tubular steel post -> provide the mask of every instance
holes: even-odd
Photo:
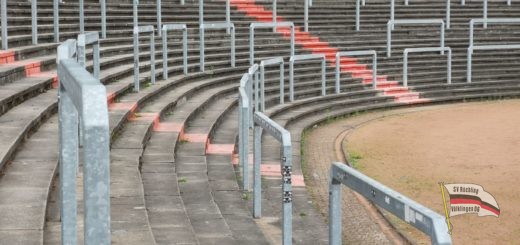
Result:
[[[291,35],[291,48],[290,53],[291,51],[291,56],[294,56],[295,52],[295,31],[294,24],[291,22],[286,22],[268,23],[258,22],[254,22],[250,24],[249,33],[249,61],[250,65],[254,65],[254,47],[255,37],[254,32],[255,34],[255,28],[271,28],[275,29],[281,27],[290,27]]]
[[[307,32],[308,32],[308,27],[309,23],[308,25],[309,11],[309,0],[304,0],[304,31]]]
[[[83,34],[85,30],[84,15],[84,0],[79,0],[80,23],[80,33]]]
[[[157,0],[156,4],[157,12],[157,34],[160,38],[161,34],[162,18],[161,14],[162,10],[161,5],[161,0]]]
[[[261,162],[262,136],[262,131],[264,130],[282,144],[281,170],[282,184],[282,208],[283,212],[282,233],[282,245],[288,245],[292,244],[292,160],[292,153],[291,136],[289,132],[268,117],[262,113],[257,111],[254,115],[254,158],[254,187],[253,214],[254,218],[261,218],[261,181],[260,166]]]
[[[487,18],[488,12],[487,14],[488,10],[488,2],[487,0],[483,0],[483,20],[484,18],[483,27],[486,28],[487,28]]]
[[[448,51],[447,64],[447,84],[451,84],[451,70],[452,66],[451,62],[452,58],[452,51],[450,47],[427,47],[425,48],[408,48],[404,50],[403,55],[403,85],[404,87],[408,87],[408,54],[410,53],[431,52],[444,51]]]
[[[226,0],[226,22],[228,26],[231,26],[230,9],[230,0]],[[230,28],[228,27],[226,31],[227,31],[227,34],[230,34]]]
[[[147,25],[149,26],[134,27],[133,33],[134,43],[134,91],[138,93],[140,89],[139,62],[139,33],[150,33],[150,54],[151,76],[151,83],[155,85],[155,76],[156,78],[155,69],[155,37],[154,33],[155,31],[153,25]]]
[[[100,47],[99,36],[98,32],[87,32],[84,34],[78,34],[78,62],[82,67],[86,68],[86,45],[93,44],[93,74],[96,79],[100,79]]]
[[[235,28],[233,23],[229,24],[224,22],[218,22],[214,23],[209,23],[201,24],[199,28],[200,28],[199,35],[200,33],[200,71],[203,72],[205,71],[205,42],[204,37],[206,28],[207,29],[214,29],[212,30],[219,29],[230,29],[231,31],[231,41],[230,39],[231,45],[231,66],[235,68]]]
[[[101,17],[102,15],[101,24],[101,35],[102,39],[106,39],[107,32],[106,23],[106,0],[100,0],[101,8]]]
[[[53,19],[54,37],[54,42],[59,42],[59,8],[60,0],[53,0]]]
[[[450,245],[452,242],[444,217],[430,209],[418,203],[361,173],[354,169],[342,163],[332,163],[329,184],[329,196],[329,238],[330,244],[341,245],[341,193],[340,189],[342,184],[365,197],[372,203],[388,211],[407,223],[413,226],[427,235],[431,238],[431,243],[435,245]]]
[[[133,0],[133,24],[134,28],[139,26],[138,19],[138,10],[139,0]]]
[[[326,65],[325,67],[326,62],[326,58],[324,54],[308,54],[306,55],[299,55],[291,56],[289,64],[290,71],[289,73],[290,77],[289,80],[289,84],[290,102],[294,102],[294,63],[297,61],[309,60],[316,59],[320,59],[322,63],[321,68],[322,91],[322,96],[326,96],[326,79],[325,81],[326,75]]]
[[[183,47],[183,72],[185,75],[188,74],[187,51],[187,29],[186,24],[165,24],[162,28],[162,46],[163,50],[162,54],[163,58],[163,79],[168,79],[168,45],[167,41],[168,37],[167,36],[168,30],[182,30],[183,39],[182,43]]]
[[[439,24],[441,29],[440,40],[440,45],[443,49],[444,47],[445,39],[445,24],[443,20],[441,19],[404,19],[400,20],[392,20],[388,21],[387,26],[387,57],[391,57],[391,43],[392,37],[391,32],[394,28],[395,24],[413,25],[422,24]],[[444,48],[441,52],[441,54],[444,54]]]
[[[204,10],[203,3],[204,5],[204,0],[199,0],[199,25],[205,24],[204,23],[204,16],[203,14]]]
[[[261,111],[262,113],[265,109],[265,66],[279,65],[280,74],[279,75],[280,80],[279,81],[280,103],[280,104],[284,104],[284,83],[285,79],[284,76],[285,72],[284,71],[284,62],[283,57],[278,57],[270,59],[261,61],[260,66],[260,71],[261,93]]]
[[[37,0],[31,0],[31,15],[32,33],[32,44],[34,45],[38,44],[38,35],[37,12]]]
[[[245,86],[240,86],[239,89],[239,152],[239,162],[242,166],[243,188],[244,193],[249,191],[249,143],[249,132],[250,124],[249,119],[250,109],[249,104],[250,104],[248,96],[246,90]],[[248,80],[248,75],[244,73],[246,80]]]
[[[472,55],[474,50],[501,50],[520,49],[520,44],[507,44],[503,45],[489,45],[475,46],[471,46],[468,48],[467,55],[467,82],[470,83],[472,82]]]
[[[375,50],[366,50],[362,51],[356,51],[338,52],[336,53],[336,57],[335,78],[336,78],[335,83],[335,91],[336,93],[340,93],[340,73],[341,71],[340,60],[342,56],[352,56],[371,55],[372,57],[372,70],[373,88],[376,89],[377,87],[377,54]]]
[[[277,21],[278,17],[277,19],[277,0],[273,0],[272,7],[272,21],[276,26]],[[276,32],[276,27],[274,27],[273,30],[273,32]]]
[[[451,0],[446,0],[446,28],[449,29],[450,29],[451,21]]]
[[[109,154],[109,128],[106,90],[104,86],[75,61],[71,59],[61,59],[58,66],[58,73],[60,84],[59,118],[60,124],[60,176],[62,191],[61,209],[62,219],[62,244],[73,244],[77,243],[76,226],[76,209],[77,205],[75,197],[76,181],[76,165],[79,159],[78,138],[78,121],[84,122],[81,129],[86,137],[83,145],[84,176],[83,180],[84,192],[84,240],[86,245],[111,244],[110,223],[110,180],[109,167],[110,163]]]
[[[355,22],[356,27],[356,31],[359,31],[360,29],[360,0],[356,0],[356,18]]]
[[[390,21],[392,21],[392,25],[391,28],[393,31],[394,27],[393,22],[394,22],[395,18],[395,0],[391,0],[391,14]]]
[[[2,45],[2,49],[7,50],[8,48],[8,33],[7,10],[7,5],[6,1],[8,0],[1,0],[0,4],[1,4],[0,8],[1,14],[1,31]]]

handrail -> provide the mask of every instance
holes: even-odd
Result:
[[[448,51],[447,64],[447,83],[451,85],[451,81],[452,59],[452,51],[450,47],[427,47],[425,48],[408,48],[404,50],[403,55],[404,56],[403,61],[403,86],[406,87],[408,86],[408,54],[410,53],[429,52],[444,51]]]
[[[150,54],[151,76],[151,83],[155,85],[155,34],[154,36],[155,30],[151,24],[147,26],[135,26],[133,31],[134,47],[134,91],[138,93],[140,89],[139,66],[139,33],[150,33]]]
[[[261,218],[261,175],[260,171],[262,147],[262,133],[264,129],[273,137],[282,144],[281,170],[282,184],[282,203],[283,207],[282,234],[282,245],[288,245],[292,244],[292,149],[291,136],[290,132],[285,129],[281,126],[262,113],[257,111],[254,115],[254,157],[254,184],[253,207],[253,218]]]
[[[226,30],[230,29],[231,31],[231,66],[235,68],[235,27],[233,23],[219,22],[215,22],[211,23],[206,23],[200,24],[200,29],[199,33],[200,37],[200,71],[203,72],[205,71],[205,43],[204,38],[206,28],[207,29],[226,29]]]
[[[109,125],[106,90],[102,84],[74,60],[65,58],[60,60],[58,65],[59,89],[60,98],[59,103],[60,155],[59,153],[61,227],[62,244],[75,244],[77,240],[77,216],[76,177],[77,165],[79,161],[79,147],[78,128],[82,131],[85,136],[82,150],[83,154],[83,163],[84,185],[83,196],[85,213],[84,222],[84,240],[86,245],[111,244],[110,223],[110,186]],[[72,49],[68,47],[59,50],[65,50]],[[83,126],[78,127],[80,120]],[[66,42],[66,46],[72,42]]]
[[[183,47],[183,72],[185,75],[188,74],[188,70],[187,47],[187,28],[186,24],[166,24],[162,26],[162,30],[163,64],[163,79],[168,79],[168,47],[167,38],[168,40],[167,34],[169,30],[180,30],[182,31],[183,39],[182,43]]]
[[[1,28],[2,48],[3,50],[7,50],[8,48],[8,30],[7,11],[7,0],[1,0],[0,2]]]
[[[205,24],[204,23],[204,0],[199,0],[199,25]],[[230,14],[230,0],[226,0],[226,19],[225,23],[229,24],[227,25],[230,26],[232,23],[231,24]],[[230,27],[228,27],[226,30],[227,30],[227,34],[230,34]],[[180,4],[184,5],[184,0],[180,0],[183,2]]]
[[[253,65],[254,61],[254,45],[255,37],[254,32],[255,28],[273,28],[275,29],[281,27],[290,27],[291,35],[291,52],[291,56],[294,56],[295,50],[295,28],[293,22],[280,22],[270,23],[258,22],[254,22],[250,24],[249,37],[249,57],[250,65]]]
[[[450,25],[451,21],[450,22],[451,16],[451,0],[446,0],[446,29],[450,29]],[[409,0],[405,0],[405,5],[408,6],[409,4]]]
[[[504,45],[489,45],[475,46],[471,46],[468,48],[467,55],[467,82],[470,83],[472,82],[472,59],[473,51],[476,50],[495,50],[516,49],[520,49],[520,44],[508,44]]]
[[[93,74],[96,79],[100,79],[100,43],[99,36],[98,32],[86,32],[86,33],[78,35],[78,41],[77,43],[78,47],[77,51],[78,55],[78,62],[82,67],[86,68],[86,45],[93,44]]]
[[[340,74],[341,70],[340,63],[340,58],[343,56],[355,56],[368,55],[372,55],[372,68],[373,88],[376,89],[377,87],[377,54],[375,50],[363,50],[361,51],[357,51],[337,52],[336,55],[336,65],[335,76],[336,80],[335,87],[335,91],[336,93],[340,93]]]
[[[490,18],[486,19],[482,18],[478,18],[474,19],[471,19],[470,22],[469,43],[469,47],[473,46],[474,40],[474,28],[475,24],[481,23],[498,24],[520,24],[520,18]]]
[[[394,25],[397,24],[415,25],[416,24],[440,24],[441,29],[440,44],[441,47],[444,48],[445,38],[445,28],[444,21],[441,19],[404,19],[400,20],[389,20],[387,24],[387,57],[391,57],[391,42],[392,38],[391,31],[394,30]],[[444,51],[442,51],[441,54],[444,54]]]
[[[290,82],[289,86],[290,100],[292,103],[294,100],[294,63],[297,61],[311,60],[316,59],[320,59],[321,61],[321,68],[322,96],[326,96],[326,58],[325,54],[307,54],[305,55],[297,55],[291,56],[289,63],[290,73],[290,78],[289,82]]]
[[[284,79],[285,81],[284,74],[285,74],[284,67],[284,61],[282,57],[277,57],[270,59],[261,61],[260,66],[260,83],[261,83],[260,87],[261,93],[259,97],[260,104],[259,108],[258,106],[256,107],[260,109],[259,111],[264,112],[265,108],[265,67],[268,66],[279,65],[280,75],[279,74],[280,80],[279,87],[280,95],[280,104],[284,104]],[[255,85],[255,88],[258,88],[258,85]],[[257,101],[257,105],[258,105],[258,100]]]
[[[356,14],[355,25],[356,31],[359,31],[360,29],[360,0],[356,0]],[[365,6],[365,1],[363,0],[363,6]]]
[[[445,218],[432,210],[412,200],[350,167],[342,163],[332,163],[330,172],[329,191],[329,244],[336,245],[340,245],[342,241],[342,236],[341,185],[345,185],[354,191],[360,194],[376,205],[388,211],[426,234],[430,236],[433,245],[447,245],[452,244],[451,236],[449,235],[448,228],[445,222]]]

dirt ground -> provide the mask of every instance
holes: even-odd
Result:
[[[454,244],[520,244],[520,148],[520,100],[497,101],[461,104],[433,107],[432,109],[383,117],[361,125],[347,135],[345,145],[348,152],[356,158],[356,166],[360,171],[428,207],[444,215],[443,201],[438,183],[472,183],[480,185],[495,197],[501,210],[500,217],[479,217],[475,214],[451,217]]]

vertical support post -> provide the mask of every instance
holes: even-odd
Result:
[[[309,10],[309,0],[304,0],[304,31],[307,32],[308,32],[308,21],[309,15],[308,17],[309,13],[308,14]]]
[[[106,0],[100,0],[101,8],[102,22],[102,26],[101,35],[102,39],[106,39],[106,35],[107,30],[106,25]]]
[[[265,67],[264,65],[260,65],[260,103],[260,112],[264,112],[265,110],[265,97],[264,99],[265,93],[264,89],[265,85]],[[258,102],[258,99],[257,100]]]
[[[448,80],[448,84],[451,84],[452,74],[452,51],[450,48],[448,51],[448,57],[447,74],[448,78],[447,78]]]
[[[387,24],[387,57],[391,57],[391,44],[392,36],[391,32],[392,30],[393,22],[391,19]],[[393,0],[392,1],[393,3]]]
[[[440,44],[442,49],[441,50],[441,54],[444,55],[445,41],[445,25],[443,21],[441,24],[441,39]]]
[[[79,4],[80,20],[80,33],[83,34],[85,30],[84,11],[84,0],[79,0]]]
[[[240,99],[239,100],[239,131],[239,161],[242,166],[243,188],[244,192],[249,192],[249,159],[248,155],[249,149],[249,108],[249,98],[247,98],[247,93],[245,92],[245,88],[239,88]]]
[[[93,60],[94,72],[94,76],[96,79],[100,79],[100,50],[99,41],[93,44]]]
[[[167,31],[166,26],[163,26],[162,31],[162,50],[163,68],[163,78],[164,80],[168,79],[168,56],[167,37]]]
[[[295,54],[295,28],[293,23],[291,26],[291,45],[290,43],[291,47],[291,56],[294,56]]]
[[[292,245],[292,183],[292,147],[290,144],[286,145],[284,141],[283,150],[282,164],[283,174],[283,195],[282,193],[283,199],[283,245]]]
[[[408,73],[408,50],[405,50],[403,56],[403,86],[406,87],[408,86],[408,82],[407,80],[408,76],[407,71]]]
[[[483,2],[483,17],[484,21],[483,26],[485,28],[487,28],[487,24],[488,8],[488,2],[489,1],[485,0]]]
[[[373,82],[373,89],[376,89],[377,87],[377,54],[378,53],[374,52],[373,57],[373,65],[372,70],[373,74],[372,75],[373,79],[372,84]]]
[[[229,29],[231,30],[231,66],[234,67],[235,67],[235,26],[233,25],[229,25],[228,28]]]
[[[226,0],[226,23],[228,26],[227,31],[226,29],[228,35],[229,34],[230,34],[231,25],[230,14],[230,0]]]
[[[472,82],[472,58],[473,48],[471,45],[468,49],[467,54],[467,82],[470,83]]]
[[[185,1],[183,0],[180,1],[181,5],[185,5]]]
[[[59,42],[59,6],[60,0],[53,0],[53,19],[54,37],[54,42]]]
[[[285,81],[284,77],[285,73],[284,68],[284,63],[281,63],[280,66],[280,79],[279,83],[280,95],[280,104],[284,104],[284,81]]]
[[[395,0],[391,0],[391,13],[390,20],[392,24],[391,28],[393,31],[394,27],[394,23],[393,23],[395,19]]]
[[[260,171],[261,157],[262,131],[263,131],[261,127],[255,125],[254,128],[254,157],[253,155],[254,161],[254,167],[253,171],[254,175],[254,185],[253,189],[254,193],[253,204],[253,218],[261,218],[261,175]]]
[[[450,29],[451,23],[451,0],[446,0],[446,28],[449,29]]]
[[[133,26],[135,27],[139,26],[138,21],[138,10],[139,0],[134,0],[133,3]]]
[[[511,6],[511,0],[507,0],[507,5],[510,6]]]
[[[161,4],[161,0],[157,0],[156,6],[157,10],[157,31],[159,38],[161,35],[162,17],[161,13],[162,11]]]
[[[277,14],[277,0],[273,0],[272,7],[272,21],[275,25],[274,29],[273,27],[273,32],[276,32]]]
[[[356,18],[355,22],[356,20],[355,26],[356,24],[356,31],[359,31],[360,29],[360,0],[356,0]]]
[[[1,3],[0,9],[1,7],[1,31],[2,45],[2,49],[7,50],[8,48],[8,33],[7,10],[7,0],[1,0],[0,5]]]
[[[339,51],[337,54],[336,52],[335,70],[335,93],[338,94],[340,93],[340,69],[341,71],[340,64],[340,58]]]
[[[329,185],[329,243],[332,245],[342,245],[342,224],[341,195],[341,184],[334,180],[334,173],[332,168],[331,171]]]
[[[463,5],[465,5],[465,0],[461,0],[461,5],[465,6]]]
[[[138,26],[134,26],[133,37],[133,42],[134,62],[134,77],[133,75],[134,81],[134,92],[139,92],[140,88],[139,65],[139,30]],[[135,6],[135,1],[134,4],[134,10],[136,5]]]
[[[156,83],[156,79],[155,64],[155,32],[152,30],[150,37],[150,55],[151,73],[151,83],[154,84]]]
[[[294,61],[292,60],[290,60],[289,67],[290,72],[289,73],[290,77],[289,82],[289,96],[290,102],[293,102],[294,100]]]
[[[188,73],[188,57],[187,59],[188,53],[188,47],[187,32],[187,28],[183,28],[183,65],[183,71],[184,75],[187,75]]]
[[[250,27],[249,38],[249,61],[250,65],[253,65],[254,61],[254,28],[253,23]]]
[[[59,115],[60,129],[60,160],[59,164],[60,178],[60,197],[61,207],[60,211],[61,221],[61,238],[62,244],[73,244],[77,243],[77,223],[76,172],[79,159],[78,149],[79,145],[78,132],[78,125],[79,121],[77,112],[72,101],[68,95],[62,92],[63,89],[60,85]]]
[[[38,44],[38,36],[37,13],[37,0],[31,0],[31,15],[32,33],[32,44],[34,45]]]
[[[324,57],[321,62],[321,70],[322,90],[322,96],[325,96],[326,94],[326,61],[325,57]]]
[[[204,24],[200,24],[199,30],[200,40],[199,49],[200,63],[199,61],[200,71],[203,72],[205,71],[205,66],[204,61],[205,59],[204,54],[205,50],[204,35],[205,30],[204,29]]]
[[[199,25],[202,25],[204,22],[203,8],[204,0],[199,0]]]

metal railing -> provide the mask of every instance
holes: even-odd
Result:
[[[84,10],[84,0],[79,0],[79,19],[80,33],[83,34],[85,30]]]
[[[296,61],[300,61],[311,60],[320,59],[321,61],[321,70],[322,96],[326,96],[326,58],[325,54],[309,54],[305,55],[299,55],[291,56],[289,63],[289,67],[290,71],[289,73],[290,77],[289,81],[289,85],[290,101],[293,102],[294,100],[294,64]]]
[[[282,144],[281,170],[282,184],[282,200],[283,209],[282,232],[282,244],[287,245],[292,244],[292,149],[291,136],[289,132],[281,126],[262,113],[257,111],[254,115],[254,184],[253,207],[253,218],[261,218],[261,175],[260,171],[262,147],[262,134],[263,130],[267,131],[269,134]]]
[[[34,45],[38,44],[38,32],[37,15],[37,0],[31,0],[31,22],[32,30],[31,34],[32,38],[32,44]]]
[[[231,31],[231,55],[231,66],[235,68],[235,27],[233,23],[219,22],[215,23],[206,23],[200,24],[200,29],[199,33],[200,37],[200,71],[203,72],[205,71],[205,37],[204,37],[206,28],[207,29],[213,30],[220,29],[230,29]]]
[[[362,51],[357,51],[337,52],[336,55],[335,76],[336,80],[335,81],[335,91],[336,93],[340,93],[340,71],[341,73],[340,58],[343,56],[354,56],[371,55],[372,57],[372,70],[373,88],[376,89],[377,87],[377,54],[375,50],[364,50]]]
[[[520,44],[508,44],[504,45],[491,45],[475,46],[471,46],[468,48],[467,55],[467,82],[470,83],[472,82],[472,59],[473,51],[476,50],[499,50],[516,49],[520,49]]]
[[[408,54],[410,53],[429,52],[446,51],[448,52],[447,63],[447,83],[451,85],[451,81],[452,59],[452,51],[450,47],[427,47],[425,48],[408,48],[404,50],[403,55],[403,86],[406,87],[408,86]]]
[[[161,4],[161,0],[156,0],[156,5],[157,17],[156,15],[157,21],[157,34],[159,37],[161,36],[162,16],[161,17],[162,13]]]
[[[59,5],[61,1],[62,0],[53,0],[53,27],[54,29],[53,34],[54,38],[54,42],[59,42]]]
[[[106,0],[100,0],[101,16],[101,37],[104,39],[106,39],[107,35],[106,20],[107,17]]]
[[[277,17],[277,0],[273,0],[272,5],[272,22],[276,24],[278,22]],[[276,31],[276,27],[274,27],[273,30],[274,33]]]
[[[270,59],[261,61],[260,66],[260,83],[261,83],[260,87],[261,93],[259,96],[260,102],[259,111],[263,112],[265,109],[265,68],[266,66],[270,66],[279,65],[279,76],[280,78],[279,83],[280,89],[279,87],[280,95],[280,104],[284,104],[284,82],[285,78],[284,76],[285,72],[284,65],[284,61],[282,57],[277,57]],[[259,86],[257,85],[254,87],[256,88]]]
[[[304,31],[307,32],[308,32],[308,27],[309,23],[308,25],[309,19],[309,1],[311,0],[304,0]]]
[[[450,29],[451,17],[451,0],[446,0],[446,15],[445,19],[446,23],[446,29]],[[409,0],[405,0],[405,5],[408,6],[409,4]]]
[[[281,22],[271,23],[255,22],[250,24],[249,33],[249,57],[250,65],[253,65],[254,61],[254,49],[255,37],[254,33],[256,28],[273,28],[275,29],[281,27],[289,27],[291,32],[291,38],[290,43],[291,47],[290,54],[292,56],[294,56],[295,52],[295,28],[293,23],[291,22]]]
[[[405,19],[401,20],[392,20],[388,21],[387,26],[387,57],[391,57],[391,47],[392,35],[391,33],[394,28],[395,24],[408,25],[414,25],[435,24],[439,24],[440,26],[441,31],[440,40],[440,47],[444,48],[445,38],[445,25],[443,20],[441,19]],[[444,51],[442,51],[441,54],[444,54]]]
[[[139,0],[133,0],[133,24],[134,28],[137,26],[139,26],[138,19],[138,10]]]
[[[498,24],[519,24],[520,26],[520,18],[490,18],[488,19],[479,18],[475,19],[471,19],[470,22],[469,42],[469,47],[473,46],[474,40],[474,28],[475,24],[481,23]]]
[[[61,240],[63,244],[77,244],[77,211],[76,174],[79,160],[79,146],[78,129],[79,121],[83,122],[80,130],[85,134],[83,145],[83,160],[84,240],[86,245],[111,244],[110,223],[110,180],[109,169],[110,165],[109,150],[109,124],[106,91],[105,87],[71,57],[75,42],[68,40],[58,50],[59,103],[60,155],[59,161],[60,183]]]
[[[2,49],[7,50],[8,48],[8,31],[7,12],[7,0],[1,0],[0,2],[1,28],[2,48]]]
[[[249,141],[250,115],[250,96],[248,96],[247,85],[243,86],[241,85],[239,88],[239,147],[239,162],[242,166],[243,189],[245,192],[249,191],[249,159],[248,155],[249,145]],[[247,81],[248,77],[245,73],[242,80],[246,79]]]
[[[100,79],[100,45],[99,36],[98,32],[86,32],[86,33],[78,35],[77,48],[78,62],[82,67],[86,68],[86,46],[92,44],[93,48],[93,74],[96,79]]]
[[[155,37],[154,33],[155,31],[152,25],[144,26],[139,27],[135,26],[133,31],[134,47],[134,91],[138,93],[140,89],[139,58],[139,33],[150,33],[150,55],[151,77],[151,83],[154,84],[156,79],[155,76]]]
[[[204,23],[204,0],[199,0],[199,25],[205,24]],[[230,11],[230,0],[226,0],[226,22],[228,26],[231,26]],[[227,34],[230,34],[230,27],[226,28]],[[182,0],[183,2],[180,4],[184,5],[184,1],[185,0]]]
[[[187,47],[187,28],[186,24],[166,24],[162,26],[162,34],[163,68],[163,79],[168,79],[168,41],[167,43],[168,38],[167,35],[169,30],[180,30],[182,31],[183,39],[182,43],[183,49],[183,72],[185,75],[188,74],[188,70]]]
[[[429,236],[430,236],[433,245],[447,245],[452,244],[452,240],[445,222],[445,218],[432,210],[414,201],[342,163],[332,163],[330,175],[329,188],[329,244],[338,245],[342,244],[342,234],[341,185],[344,185],[363,196],[376,205],[388,211]]]

